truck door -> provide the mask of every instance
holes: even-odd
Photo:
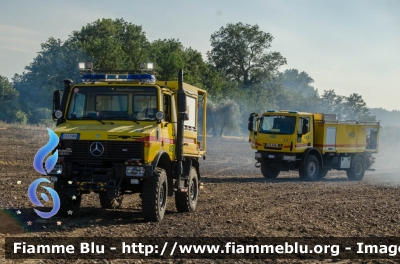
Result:
[[[162,149],[168,153],[172,161],[175,159],[175,133],[176,115],[173,114],[175,110],[175,106],[172,98],[170,94],[164,93],[163,96],[163,104],[164,120],[162,121],[161,136],[161,145]]]
[[[313,134],[311,133],[312,129],[312,124],[310,121],[310,117],[299,117],[298,119],[297,134],[297,141],[295,147],[296,150],[304,150],[307,148],[313,147]]]
[[[258,117],[259,117],[257,113],[251,113],[249,117],[248,127],[249,133],[249,142],[251,142],[251,146],[252,148],[256,148],[257,144],[256,142],[257,138],[258,122]]]

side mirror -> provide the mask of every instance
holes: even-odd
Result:
[[[256,123],[257,125],[256,121],[258,116],[259,115],[255,113],[251,113],[248,120],[249,121],[248,124],[248,129],[250,132],[254,132],[257,130]]]
[[[252,132],[254,131],[254,125],[252,115],[250,118],[249,116],[248,129],[251,133]]]

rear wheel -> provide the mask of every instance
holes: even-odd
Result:
[[[103,209],[118,209],[122,207],[123,197],[122,195],[116,197],[112,199],[109,198],[107,194],[107,192],[101,191],[99,194],[100,203]]]
[[[319,175],[320,168],[318,159],[313,155],[309,154],[307,157],[304,164],[299,168],[299,174],[301,178],[308,181],[312,181],[317,179]]]
[[[175,192],[175,202],[178,212],[189,212],[194,211],[196,210],[199,192],[199,182],[196,170],[194,167],[191,167],[188,180],[188,188],[187,192]]]
[[[261,171],[264,177],[267,178],[273,179],[277,178],[280,172],[280,170],[272,168],[270,165],[268,165],[266,161],[262,161],[261,164]]]
[[[157,222],[163,219],[165,213],[167,202],[168,185],[167,184],[167,176],[165,170],[157,167],[154,172],[151,178],[144,179],[143,183],[142,200],[142,213],[145,221],[150,221]]]
[[[57,214],[59,216],[77,216],[79,213],[79,211],[81,203],[81,195],[78,195],[70,197],[65,193],[65,188],[62,187],[68,185],[68,179],[59,177],[58,178],[57,182],[54,183],[54,190],[57,192],[60,199],[60,208]]]
[[[347,173],[348,179],[354,181],[359,181],[363,179],[365,172],[366,164],[364,159],[360,156],[356,157],[351,167],[351,168],[346,171]]]

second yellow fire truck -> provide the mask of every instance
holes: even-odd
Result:
[[[257,161],[256,167],[261,167],[261,172],[265,178],[276,178],[281,171],[298,170],[300,178],[306,180],[314,180],[325,177],[330,169],[346,171],[349,179],[359,181],[363,179],[365,171],[371,169],[375,158],[371,155],[378,152],[379,143],[378,139],[380,126],[378,122],[337,121],[335,114],[310,113],[291,111],[276,111],[272,110],[264,113],[260,116],[253,112],[249,118],[248,128],[250,132],[249,140],[252,148],[256,150],[255,157]]]

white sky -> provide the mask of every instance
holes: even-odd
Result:
[[[179,39],[185,47],[190,47],[205,54],[210,48],[210,35],[227,24],[241,22],[252,25],[258,24],[260,29],[271,34],[274,38],[271,51],[279,51],[289,62],[281,70],[292,68],[307,72],[314,80],[314,85],[321,93],[325,90],[334,89],[338,94],[347,96],[352,93],[361,94],[369,107],[380,107],[390,110],[400,110],[400,105],[397,100],[400,96],[400,0],[394,0],[229,0],[164,0],[143,1],[127,0],[44,1],[1,0],[0,33],[0,75],[10,78],[16,73],[22,73],[25,66],[31,63],[37,52],[41,50],[40,44],[46,42],[51,36],[65,41],[73,30],[80,30],[83,26],[100,18],[122,18],[126,21],[142,26],[149,40],[169,38]]]

